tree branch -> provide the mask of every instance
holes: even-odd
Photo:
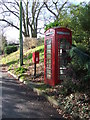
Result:
[[[17,17],[19,17],[17,14],[10,9],[8,7],[8,5],[7,7],[4,3],[3,5],[7,8],[6,9]]]
[[[63,5],[59,8],[59,11],[61,11],[67,3],[69,1],[67,0],[66,0]]]
[[[6,22],[8,25],[13,27],[17,29],[18,31],[19,29],[19,27],[18,27],[12,23],[11,23],[8,21],[4,19],[0,19],[0,21]],[[24,34],[25,34],[23,31],[21,32]]]
[[[4,19],[0,19],[0,21],[3,21],[7,23],[11,26],[14,27],[19,30],[19,28],[12,23],[11,23],[8,21]]]
[[[57,20],[58,16],[50,9],[46,3],[45,1],[44,3],[46,7],[49,11],[50,12],[56,17]]]

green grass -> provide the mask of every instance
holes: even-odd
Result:
[[[7,64],[9,67],[9,65],[17,63],[19,59],[19,50],[15,52],[8,55],[6,55],[3,57],[2,58],[0,61],[0,63],[5,64]]]
[[[40,45],[42,46],[39,46],[33,49],[28,50],[25,54],[25,55],[29,55],[29,54],[34,52],[37,51],[42,52],[40,53],[44,52],[44,45]]]
[[[33,49],[31,49],[23,53],[24,55],[23,60],[25,65],[28,67],[29,63],[33,62],[32,61],[32,53],[36,51],[39,51],[40,62],[43,62],[44,60],[44,45],[40,45],[42,46],[39,46]],[[3,57],[2,58],[1,60],[0,58],[0,63],[5,64],[9,66],[13,65],[14,67],[14,65],[17,66],[15,65],[19,66],[19,62],[20,52],[19,50],[15,52],[10,54]]]
[[[26,72],[27,70],[27,68],[19,67],[15,69],[15,71],[18,75],[18,73],[21,74]]]

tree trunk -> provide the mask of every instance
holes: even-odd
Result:
[[[28,0],[27,0],[26,11],[26,22],[27,34],[28,38],[30,36],[29,31],[29,24],[28,11]]]
[[[34,29],[32,31],[32,37],[37,38],[37,31],[38,30]]]

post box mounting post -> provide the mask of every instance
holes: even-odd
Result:
[[[36,63],[34,63],[34,77],[36,77]]]
[[[34,65],[34,79],[36,76],[36,64],[40,63],[39,62],[39,53],[40,52],[37,51],[33,52],[33,58],[32,58]]]

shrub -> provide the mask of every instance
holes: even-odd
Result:
[[[70,88],[72,92],[74,92],[78,90],[79,91],[87,91],[90,85],[90,56],[85,52],[83,51],[85,50],[80,50],[79,48],[75,47],[72,46],[72,49],[70,51],[70,55],[72,58],[71,63],[70,63],[66,72],[67,81],[65,81],[65,83],[67,87],[64,87],[69,89],[70,91]],[[68,83],[69,81],[69,85]],[[71,86],[70,84],[71,82]]]
[[[31,53],[28,55],[28,59],[31,59],[32,58],[32,54]]]
[[[72,59],[74,67],[75,66],[77,66],[78,71],[79,70],[83,70],[86,71],[87,69],[87,75],[90,71],[90,56],[81,50],[76,47],[72,47],[72,49],[70,51],[70,56],[74,59]]]
[[[26,72],[27,70],[27,68],[19,67],[20,68],[16,68],[15,72],[18,74],[21,74]]]
[[[9,46],[5,47],[5,51],[4,49],[5,54],[9,54],[14,52],[17,51],[17,46]]]
[[[50,28],[51,28],[55,27],[60,26],[60,22],[56,21],[52,22],[50,24],[46,25],[45,30],[45,31],[49,29]]]

